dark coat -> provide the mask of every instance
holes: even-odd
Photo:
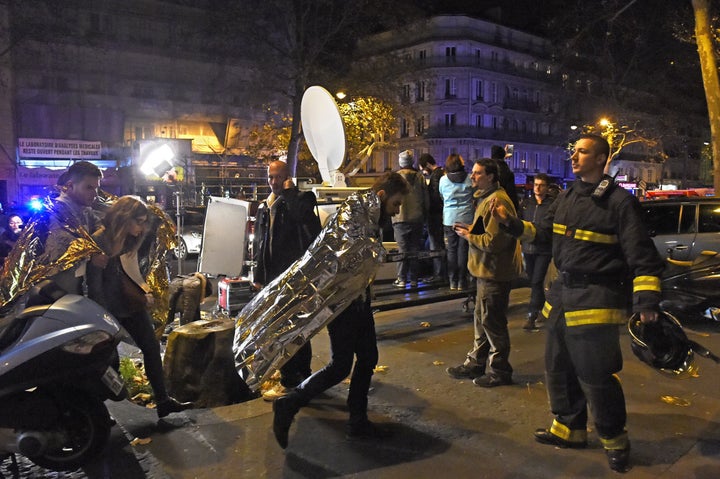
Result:
[[[547,195],[542,203],[538,204],[534,194],[522,201],[521,208],[521,218],[526,221],[537,223],[546,215],[554,199]],[[522,242],[522,250],[524,254],[552,255],[552,242],[545,238],[539,236],[532,240],[527,240]]]
[[[253,259],[255,263],[253,270],[253,281],[265,285],[285,271],[293,262],[301,257],[320,232],[321,228],[320,221],[315,212],[317,201],[315,195],[311,192],[301,192],[294,187],[285,190],[279,195],[271,207],[265,201],[260,204],[256,216],[253,245]],[[275,215],[272,224],[272,231],[270,231],[271,215]]]

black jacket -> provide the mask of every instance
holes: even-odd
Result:
[[[660,278],[664,265],[642,221],[640,206],[636,198],[620,187],[613,185],[609,193],[600,199],[591,196],[597,185],[576,180],[571,187],[561,193],[550,207],[547,214],[538,222],[534,223],[511,220],[510,231],[522,240],[537,237],[552,241],[552,254],[560,276],[552,284],[543,313],[547,317],[553,308],[563,308],[567,326],[580,326],[598,324],[624,324],[627,319],[627,307],[632,294],[632,312],[657,310],[661,295]]]
[[[301,257],[319,233],[321,229],[320,221],[315,212],[317,204],[315,195],[311,192],[301,192],[294,187],[285,190],[279,195],[270,208],[265,200],[260,205],[256,214],[253,245],[253,259],[255,263],[253,270],[253,280],[265,286],[289,267],[293,262]],[[270,231],[271,215],[275,215],[272,224],[272,231]]]
[[[553,202],[553,198],[546,196],[542,203],[538,204],[534,194],[522,201],[521,208],[521,216],[523,220],[535,223],[540,221],[547,213],[550,207]],[[552,243],[545,238],[537,237],[535,239],[522,242],[522,249],[523,253],[527,254],[548,255],[552,255]]]

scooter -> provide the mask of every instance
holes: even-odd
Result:
[[[32,287],[24,308],[17,314],[0,319],[0,459],[19,453],[41,467],[57,471],[78,469],[103,450],[109,438],[113,421],[104,403],[106,399],[119,401],[128,397],[125,385],[117,371],[118,363],[117,345],[127,334],[111,315],[96,303],[82,296],[66,293],[49,280]]]
[[[720,254],[712,251],[703,251],[694,261],[681,261],[669,259],[662,281],[663,300],[659,306],[662,310],[684,320],[692,320],[696,321],[709,320],[720,323]]]

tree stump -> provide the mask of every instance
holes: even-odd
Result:
[[[248,387],[235,370],[232,348],[235,327],[232,319],[222,320],[203,320],[191,322],[176,329],[169,335],[164,360],[164,371],[169,394],[181,401],[192,401],[196,407],[203,408],[214,407],[238,403],[251,399],[252,395]]]

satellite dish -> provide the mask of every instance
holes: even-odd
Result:
[[[311,86],[304,93],[301,104],[301,119],[304,136],[310,150],[318,165],[323,181],[327,185],[335,187],[345,187],[344,175],[339,171],[345,156],[345,139],[344,128],[340,112],[331,94],[321,86]]]

